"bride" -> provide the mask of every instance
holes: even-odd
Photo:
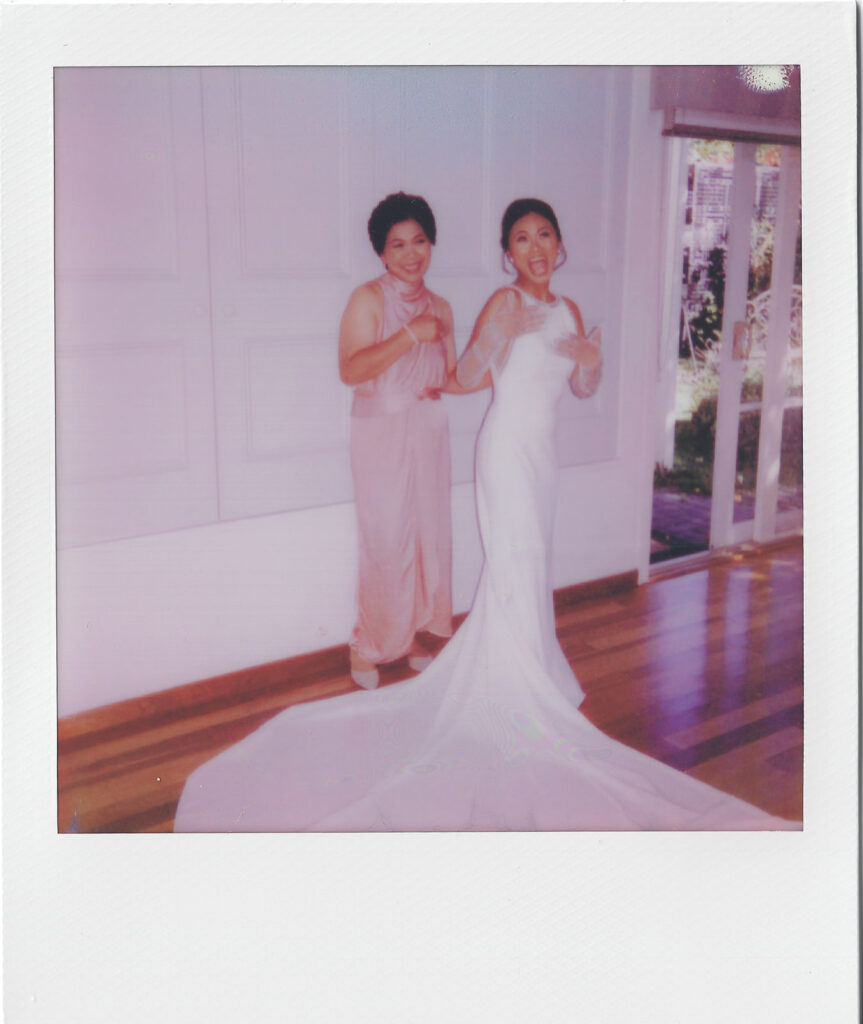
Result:
[[[514,286],[495,291],[484,308],[446,390],[462,392],[493,386],[493,399],[480,431],[476,453],[477,508],[485,561],[470,614],[437,659],[420,675],[399,685],[293,706],[192,773],[177,807],[175,831],[225,831],[775,829],[795,826],[691,778],[607,737],[577,710],[584,695],[556,639],[550,575],[550,555],[557,472],[554,445],[555,405],[568,384],[577,396],[589,396],[598,386],[602,364],[599,331],[587,335],[576,304],[551,292],[551,277],[564,254],[558,220],[547,202],[521,198],[508,206],[502,221],[501,249],[516,273]]]

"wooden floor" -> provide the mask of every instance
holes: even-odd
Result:
[[[622,592],[569,604],[558,602],[557,625],[559,639],[588,697],[581,710],[608,734],[691,775],[783,817],[802,819],[803,717],[803,555],[800,541],[726,558]],[[189,772],[291,704],[338,695],[355,689],[347,673],[347,649],[341,648],[189,686],[62,719],[58,726],[58,828],[62,831],[101,832],[170,832],[177,802]],[[403,663],[385,668],[381,685],[390,685],[413,674]]]

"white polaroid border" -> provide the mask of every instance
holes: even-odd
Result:
[[[851,1022],[857,1011],[856,918],[858,599],[857,591],[856,12],[853,2],[822,3],[382,4],[3,5],[0,59],[4,416],[4,814],[7,1019],[47,1022],[428,1021],[699,1021]],[[54,599],[52,68],[75,65],[293,64],[386,64],[801,64],[803,103],[805,425],[805,829],[799,833],[699,833],[176,836],[57,835]]]

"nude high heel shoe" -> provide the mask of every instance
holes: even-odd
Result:
[[[376,666],[372,665],[368,668],[360,668],[355,666],[354,661],[354,653],[351,651],[350,660],[350,674],[353,681],[359,686],[364,689],[369,690],[375,689],[379,684],[380,678],[379,672]],[[363,659],[357,659],[368,665]]]

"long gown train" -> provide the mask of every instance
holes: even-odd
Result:
[[[486,559],[470,615],[429,668],[412,680],[371,692],[364,691],[292,707],[192,773],[182,793],[174,831],[225,831],[773,829],[798,827],[691,778],[606,736],[577,709],[584,695],[556,639],[550,577],[550,555],[557,471],[553,438],[556,405],[573,365],[553,350],[554,338],[575,328],[568,308],[560,300],[550,307],[543,329],[517,339],[504,369],[495,377],[494,396],[477,443],[476,478],[478,516]]]

